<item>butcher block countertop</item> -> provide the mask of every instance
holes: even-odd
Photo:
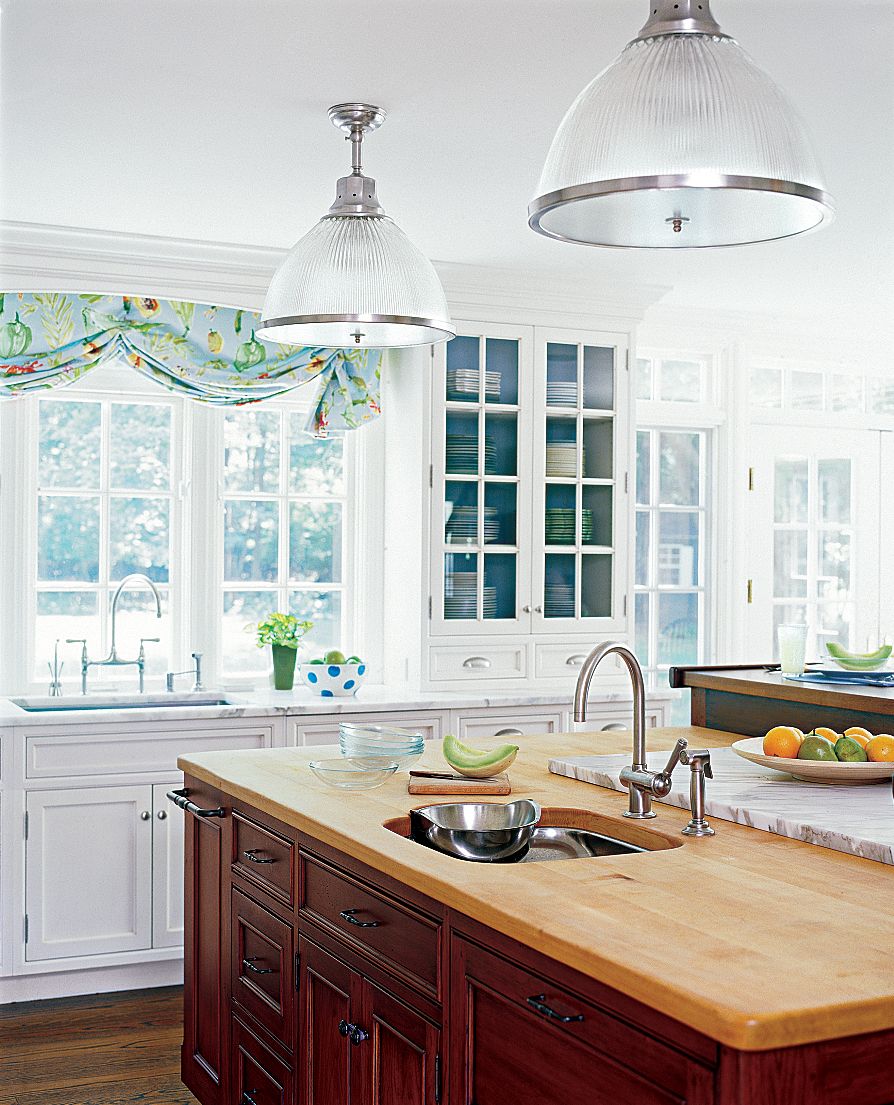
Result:
[[[894,1028],[894,876],[890,867],[728,822],[715,822],[716,837],[696,839],[679,835],[689,813],[661,804],[652,822],[622,821],[627,796],[547,772],[552,756],[618,753],[630,748],[630,734],[610,732],[527,737],[510,772],[514,797],[532,797],[544,806],[586,809],[616,820],[618,837],[642,825],[682,843],[681,847],[608,858],[514,865],[473,864],[437,854],[384,828],[383,823],[427,801],[407,794],[406,772],[369,792],[346,792],[327,787],[307,770],[307,761],[333,755],[334,749],[272,749],[204,753],[179,759],[180,769],[454,909],[741,1051],[764,1050]],[[649,749],[670,748],[681,735],[694,747],[729,745],[739,735],[694,727],[649,730]],[[443,766],[438,749],[431,748],[417,766]],[[687,772],[677,769],[675,787],[688,787]]]

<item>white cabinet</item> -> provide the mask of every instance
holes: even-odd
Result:
[[[148,949],[152,939],[152,786],[142,785],[30,792],[27,796],[28,834],[26,844],[26,906],[27,928],[26,960],[32,961]]]
[[[152,947],[182,947],[184,931],[183,919],[184,897],[184,817],[166,798],[170,784],[157,784],[152,787],[153,831],[152,836]]]
[[[502,738],[509,744],[517,738],[560,732],[567,728],[564,711],[548,709],[534,710],[518,708],[502,712],[494,710],[456,711],[453,719],[454,731],[460,740],[473,742],[478,739]]]
[[[421,733],[425,739],[439,740],[444,736],[446,715],[442,712],[428,711],[390,711],[386,713],[336,714],[321,717],[290,719],[292,743],[299,746],[325,744],[338,744],[340,723],[395,726]]]

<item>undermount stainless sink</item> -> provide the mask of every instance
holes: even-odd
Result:
[[[41,696],[10,698],[11,703],[28,713],[54,713],[80,711],[146,709],[152,708],[175,707],[223,706],[236,704],[233,700],[214,692],[192,692],[188,693],[128,695],[88,695],[69,698]]]

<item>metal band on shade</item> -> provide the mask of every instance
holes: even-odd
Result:
[[[438,320],[412,316],[384,314],[346,314],[311,314],[287,316],[262,320],[257,329],[258,336],[265,337],[261,332],[266,328],[323,323],[363,323],[372,324],[376,323],[415,326],[436,330],[447,335],[451,338],[456,335],[456,329],[453,323],[448,320]]]
[[[831,196],[822,189],[789,181],[758,177],[722,174],[702,171],[692,174],[644,176],[598,181],[569,186],[540,196],[531,201],[528,208],[528,223],[531,228],[542,235],[565,242],[619,249],[643,248],[639,246],[593,242],[569,237],[545,228],[542,222],[545,215],[560,207],[580,201],[633,192],[665,191],[690,189],[696,191],[715,190],[765,192],[788,195],[815,203],[819,217],[813,226],[761,240],[769,241],[809,232],[834,219],[834,204]],[[694,245],[680,248],[717,248],[716,245]],[[652,248],[673,248],[657,246]],[[725,243],[731,245],[743,243]]]

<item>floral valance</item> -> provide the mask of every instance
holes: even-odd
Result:
[[[338,436],[379,416],[380,351],[298,347],[266,343],[255,336],[260,317],[254,312],[185,301],[140,297],[36,292],[0,294],[0,400],[40,390],[66,386],[106,361],[117,359],[171,391],[214,405],[240,405],[277,397],[316,379],[319,390],[307,427],[316,436]]]

